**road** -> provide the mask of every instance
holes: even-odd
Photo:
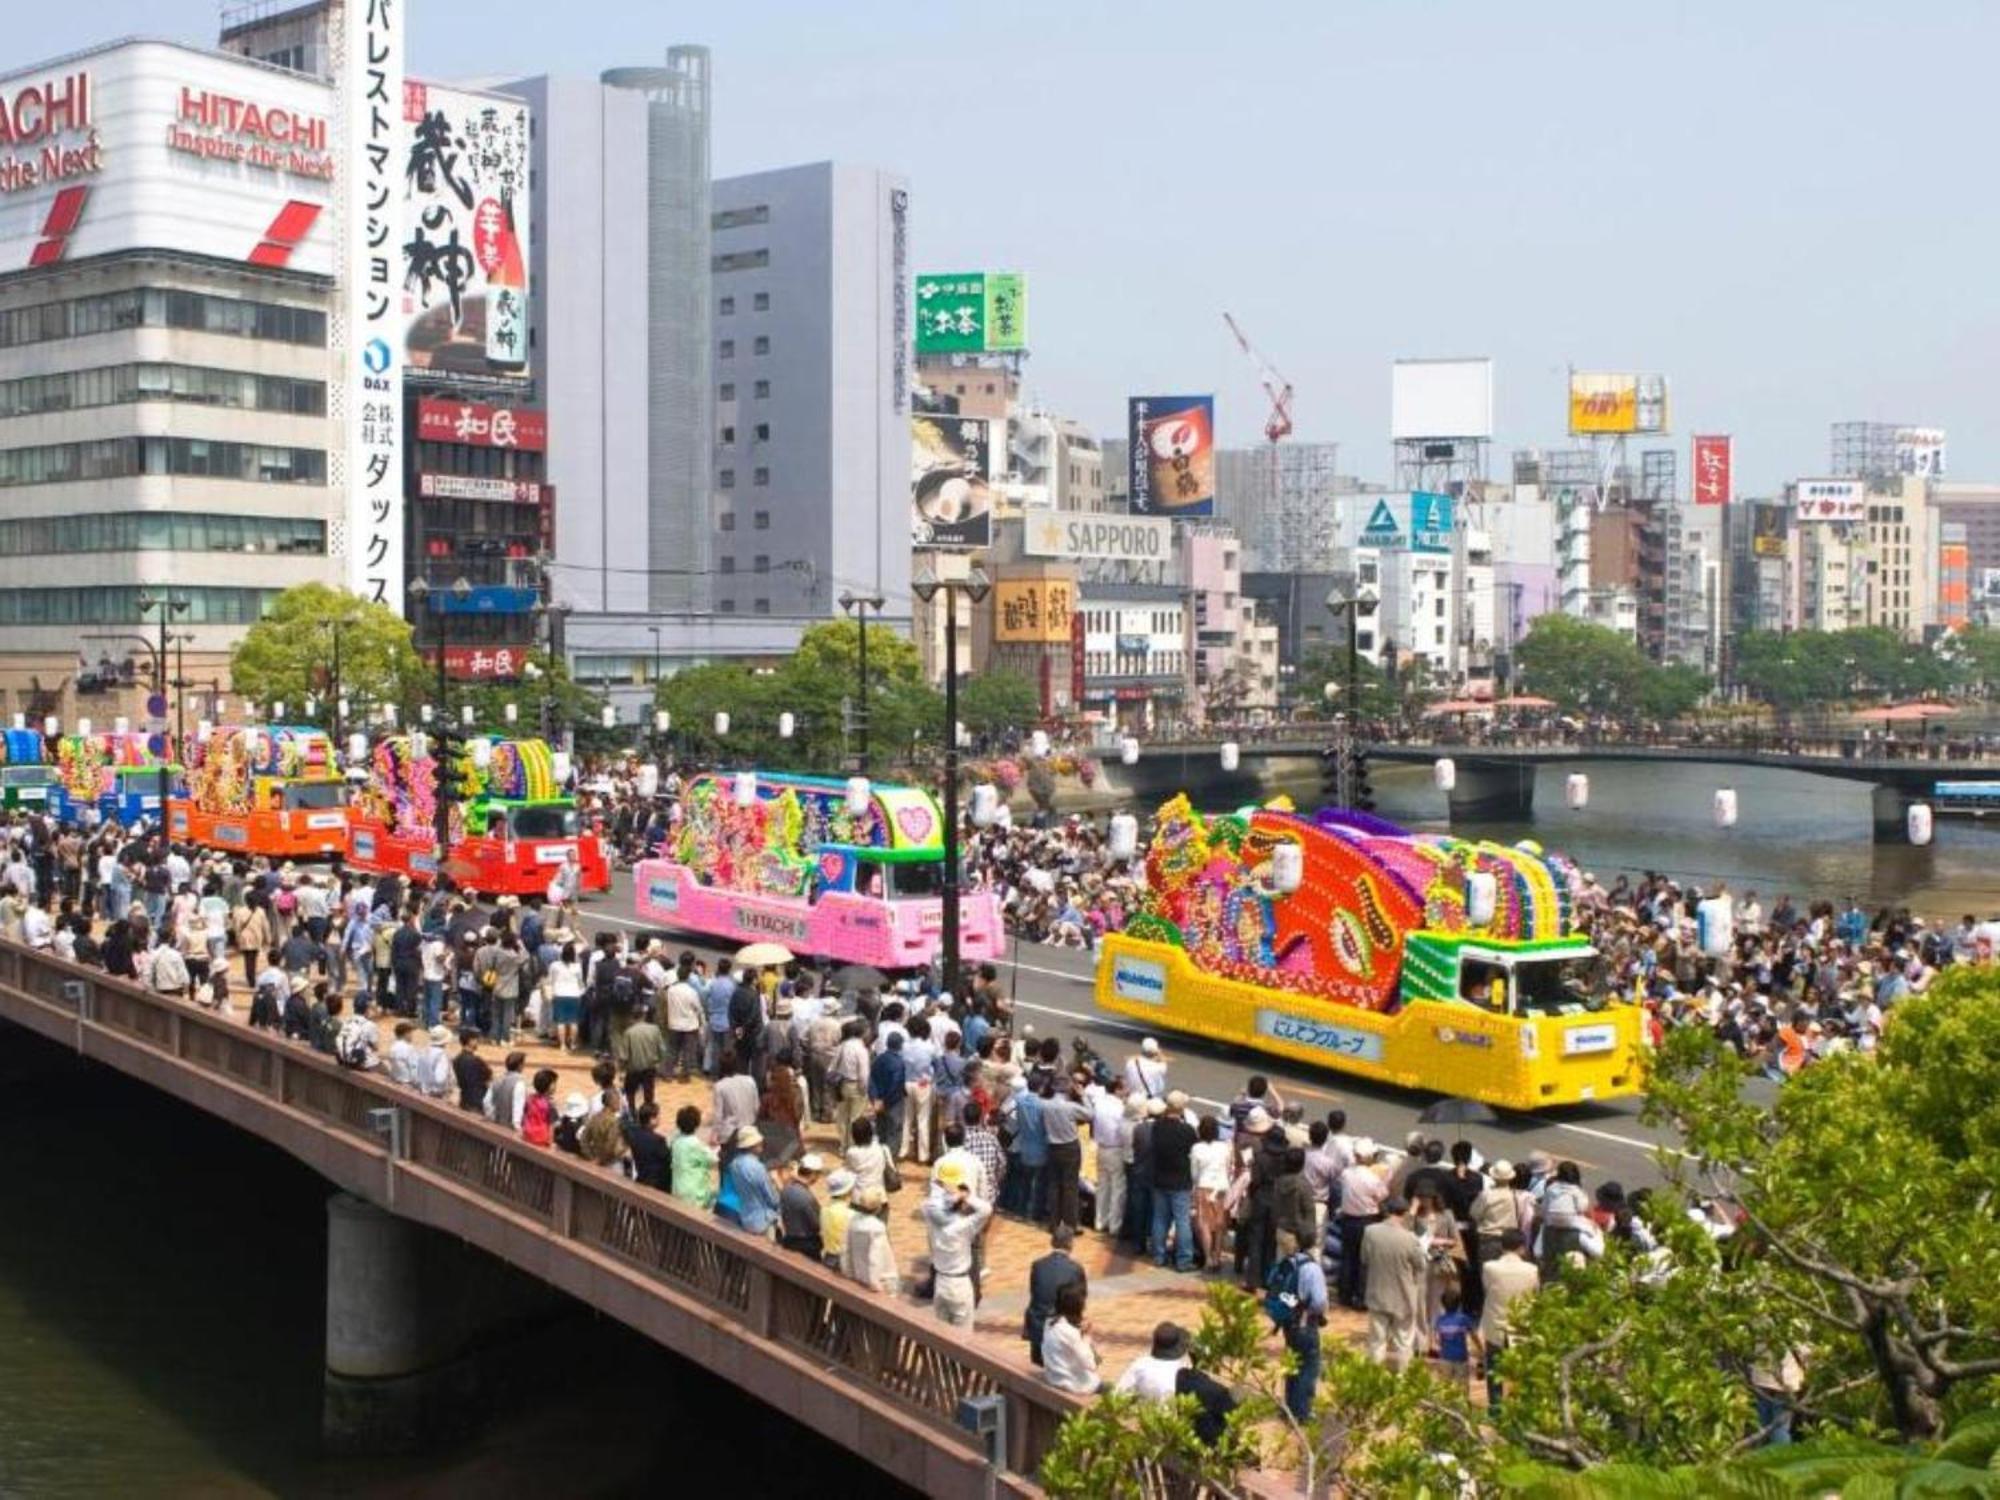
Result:
[[[1162,1034],[1159,1039],[1171,1059],[1170,1080],[1203,1108],[1223,1109],[1253,1071],[1265,1074],[1285,1099],[1304,1103],[1309,1120],[1338,1105],[1347,1111],[1350,1131],[1400,1147],[1433,1096],[1417,1094],[1190,1037]],[[1498,1123],[1465,1131],[1485,1157],[1521,1161],[1535,1148],[1578,1162],[1589,1185],[1615,1179],[1629,1189],[1661,1180],[1654,1149],[1671,1138],[1640,1123],[1636,1098],[1537,1113],[1504,1115]],[[1145,1029],[1095,1007],[1092,982],[1093,957],[1080,951],[1018,944],[1002,976],[1010,978],[1018,1019],[1041,1035],[1056,1034],[1065,1043],[1080,1033],[1116,1067],[1134,1051]],[[610,893],[587,900],[582,913],[585,929],[613,928],[632,935],[665,935],[677,951],[684,947],[711,957],[734,949],[636,920],[629,871],[616,871]]]

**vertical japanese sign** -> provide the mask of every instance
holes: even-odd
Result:
[[[1694,503],[1698,505],[1727,505],[1733,498],[1733,438],[1727,435],[1697,435],[1692,438],[1693,481],[1692,486]]]
[[[399,189],[407,215],[399,268],[404,358],[413,378],[512,384],[525,381],[528,373],[528,319],[529,109],[524,103],[411,81],[405,88]]]
[[[357,594],[400,610],[404,585],[401,326],[395,274],[401,241],[401,198],[396,181],[403,109],[403,0],[358,0],[345,8],[341,109],[345,140],[340,164],[344,236],[344,393],[347,583]]]
[[[1130,506],[1133,514],[1204,518],[1213,514],[1215,497],[1215,463],[1212,396],[1133,397],[1128,401]]]

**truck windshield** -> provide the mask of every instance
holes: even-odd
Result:
[[[1570,1013],[1601,1008],[1604,1000],[1596,995],[1591,981],[1595,960],[1584,957],[1541,959],[1524,958],[1508,966],[1469,957],[1461,961],[1460,997],[1494,1013],[1541,1014]]]
[[[338,808],[344,804],[344,787],[340,781],[289,783],[283,790],[283,807],[287,810]]]
[[[16,766],[0,767],[0,785],[13,786],[32,786],[53,784],[55,777],[53,770],[46,765],[22,765]]]
[[[875,866],[863,863],[863,877],[878,867],[887,875],[886,892],[891,899],[935,899],[943,894],[944,862],[940,859],[909,863],[885,863]]]
[[[515,807],[509,810],[509,825],[514,837],[524,839],[542,839],[572,837],[579,832],[578,814],[574,806],[550,803]]]

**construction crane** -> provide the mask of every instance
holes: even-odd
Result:
[[[1225,311],[1223,315],[1226,324],[1244,354],[1257,366],[1261,383],[1271,403],[1271,411],[1264,426],[1264,435],[1274,446],[1293,431],[1291,410],[1293,387],[1251,343],[1232,315]]]

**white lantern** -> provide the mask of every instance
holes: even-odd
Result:
[[[1919,802],[1909,805],[1906,817],[1907,832],[1910,843],[1918,847],[1930,845],[1933,835],[1933,810],[1929,804]]]
[[[418,760],[428,759],[430,752],[430,743],[429,736],[424,732],[420,730],[411,735],[409,739],[409,748],[412,758]]]
[[[1721,788],[1714,793],[1713,804],[1713,815],[1716,826],[1720,828],[1729,828],[1735,826],[1738,820],[1738,808],[1736,792],[1730,788]]]
[[[254,764],[263,759],[265,735],[255,727],[245,731],[244,740],[244,749],[247,758]]]
[[[206,741],[213,730],[213,722],[205,718],[197,721],[196,730],[196,740],[201,741]]]
[[[129,733],[131,725],[129,717],[122,715],[114,717],[114,732],[120,735]]]
[[[1586,773],[1574,772],[1567,776],[1565,782],[1565,801],[1568,808],[1574,811],[1581,811],[1587,807],[1589,799],[1589,777]]]
[[[1297,843],[1281,842],[1272,846],[1271,881],[1273,889],[1281,893],[1289,893],[1299,889],[1303,879],[1303,847]]]
[[[79,736],[88,737],[92,732],[92,721],[85,716],[76,720],[76,731]]]
[[[468,728],[475,724],[475,711],[472,704],[464,704],[461,709],[461,723]]]
[[[512,700],[503,705],[503,717],[506,723],[511,725],[518,723],[518,705]]]
[[[344,696],[337,700],[337,711],[340,717],[344,719],[350,715],[350,700]]]
[[[1122,739],[1120,750],[1120,755],[1122,763],[1129,766],[1137,763],[1140,757],[1140,746],[1136,738],[1128,736]]]
[[[399,710],[397,705],[391,703],[383,706],[384,723],[393,728],[398,724]]]
[[[971,736],[969,731],[962,721],[956,723],[956,737],[957,745],[961,748],[968,748],[971,743]]]
[[[1045,731],[1036,730],[1031,733],[1029,746],[1031,755],[1036,758],[1042,758],[1048,755],[1050,747],[1049,737]]]
[[[310,719],[316,716],[317,708],[317,699],[309,695],[304,704],[304,714],[306,718]]]
[[[757,797],[757,779],[754,771],[741,771],[735,775],[733,787],[735,804],[742,807],[753,806]]]
[[[726,711],[718,711],[714,716],[714,733],[718,738],[727,736],[730,728],[730,714]]]
[[[1220,765],[1225,772],[1236,772],[1240,763],[1240,748],[1236,741],[1227,741],[1220,746]]]
[[[1733,902],[1727,894],[1720,894],[1698,901],[1696,910],[1696,926],[1699,951],[1707,957],[1719,957],[1728,954],[1733,944]]]
[[[427,725],[433,722],[434,710],[432,704],[426,703],[420,706],[420,714],[421,722]]]
[[[668,733],[671,725],[671,715],[669,711],[661,709],[654,712],[653,719],[653,724],[655,732],[662,735]]]
[[[490,765],[492,756],[492,742],[483,736],[469,740],[468,745],[472,762],[476,768],[484,772]]]
[[[48,715],[43,722],[43,729],[45,736],[52,739],[58,736],[60,732],[60,721],[56,715]]]
[[[796,723],[794,714],[789,711],[784,711],[779,715],[778,724],[778,732],[781,738],[790,739],[794,734]]]
[[[1449,793],[1456,787],[1456,761],[1449,757],[1441,757],[1434,762],[1434,783],[1439,790]]]
[[[616,727],[618,722],[616,707],[607,703],[603,709],[600,716],[602,725],[605,729],[612,729]]]
[[[566,786],[570,780],[571,774],[570,758],[566,751],[557,750],[552,753],[552,774],[558,786]]]
[[[214,712],[217,719],[226,716],[226,700],[222,697],[218,696],[215,701],[214,706]]]
[[[637,776],[637,792],[643,798],[651,798],[657,794],[659,783],[659,769],[657,765],[649,763],[639,766]]]
[[[286,704],[281,701],[272,704],[271,721],[275,723],[283,720],[286,716]]]
[[[1120,813],[1111,817],[1109,825],[1109,852],[1115,860],[1129,860],[1136,854],[1137,848],[1138,827],[1136,818],[1130,814]]]
[[[845,799],[847,809],[851,815],[860,816],[867,812],[871,798],[871,786],[868,778],[861,776],[854,776],[847,779]]]
[[[358,764],[368,757],[368,741],[365,733],[355,732],[348,737],[347,748],[348,759],[351,764]]]
[[[1003,810],[996,787],[989,783],[979,783],[973,787],[971,802],[971,818],[976,827],[985,827],[991,825],[999,818]]]
[[[1493,920],[1497,909],[1497,881],[1490,872],[1474,871],[1467,876],[1465,893],[1468,925],[1475,928],[1487,927]]]

